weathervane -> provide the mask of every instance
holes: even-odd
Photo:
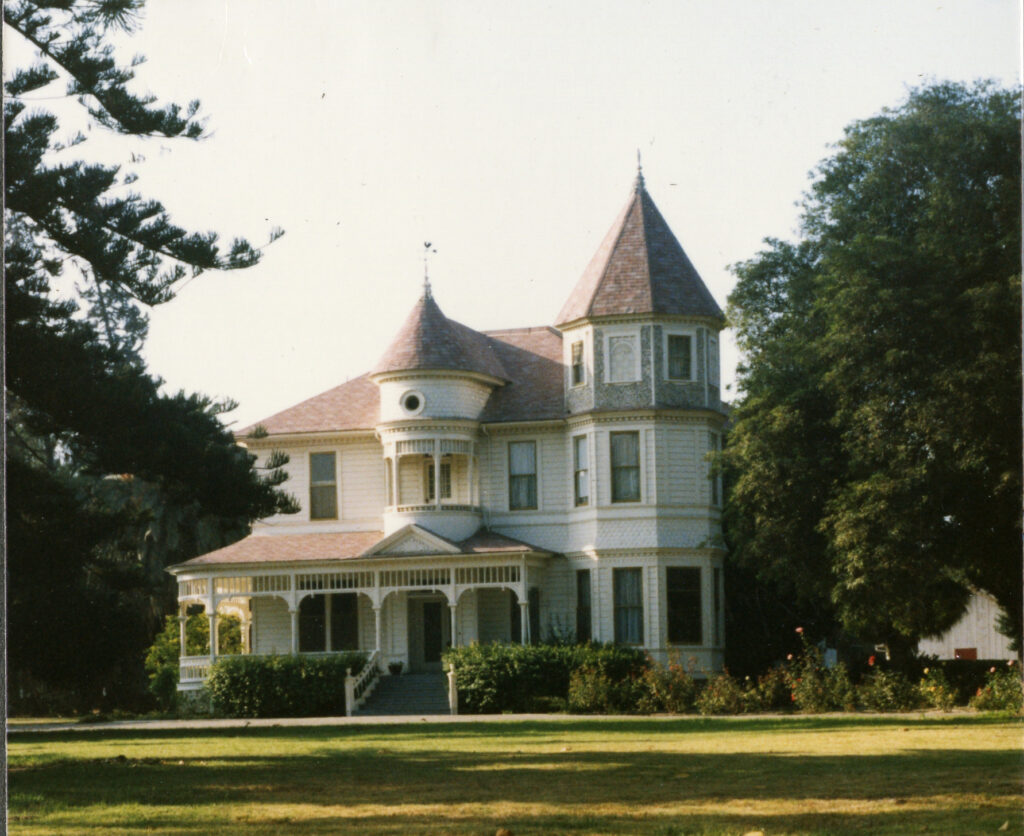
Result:
[[[429,275],[429,254],[436,254],[436,249],[433,249],[430,240],[424,243],[424,253],[423,257],[424,267],[424,295],[427,299],[432,297]]]
[[[641,152],[639,148],[637,148],[637,174],[635,186],[638,189],[642,188],[646,185],[642,171],[642,165]]]

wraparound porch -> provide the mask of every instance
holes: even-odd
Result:
[[[217,656],[217,612],[242,613],[243,652],[255,655],[284,654],[327,654],[352,650],[366,651],[381,669],[400,662],[405,670],[440,670],[443,650],[448,646],[495,641],[529,642],[539,634],[538,598],[548,555],[534,552],[504,555],[421,555],[405,557],[372,557],[297,566],[175,566],[179,584],[179,621],[183,636],[188,610],[200,605],[210,620],[210,651],[206,656],[180,657],[180,691],[200,688]]]

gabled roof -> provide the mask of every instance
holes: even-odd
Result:
[[[563,390],[562,335],[551,327],[544,326],[483,333],[474,332],[506,371],[506,385],[496,388],[487,402],[481,419],[484,423],[558,419],[565,415]],[[379,423],[380,388],[365,374],[258,422],[270,435],[371,430]],[[250,431],[251,427],[239,431],[238,436],[243,437]]]
[[[529,553],[550,554],[548,551],[482,528],[466,540],[454,542],[419,526],[409,526],[386,537],[381,531],[287,534],[265,534],[251,535],[233,544],[169,568],[170,570],[209,566],[269,563],[285,563],[423,556]],[[415,540],[419,547],[413,548],[410,540]]]
[[[646,190],[642,176],[638,175],[632,195],[606,236],[558,316],[555,325],[560,326],[580,319],[633,314],[657,314],[723,318],[722,312]]]
[[[509,377],[484,335],[445,317],[427,287],[394,339],[370,374],[375,375],[388,372],[437,370],[475,372],[505,381]]]

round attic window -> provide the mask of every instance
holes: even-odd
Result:
[[[425,400],[423,394],[417,391],[411,391],[405,393],[401,396],[400,403],[404,411],[412,416],[422,411],[425,404]]]

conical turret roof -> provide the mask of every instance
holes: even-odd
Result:
[[[402,371],[460,371],[477,373],[504,380],[509,378],[486,336],[446,317],[435,301],[427,286],[423,294],[410,313],[399,331],[370,374],[374,375]]]
[[[642,175],[638,175],[633,193],[592,259],[557,318],[556,325],[560,326],[580,319],[632,314],[653,314],[680,315],[724,319],[722,312],[646,190]]]

